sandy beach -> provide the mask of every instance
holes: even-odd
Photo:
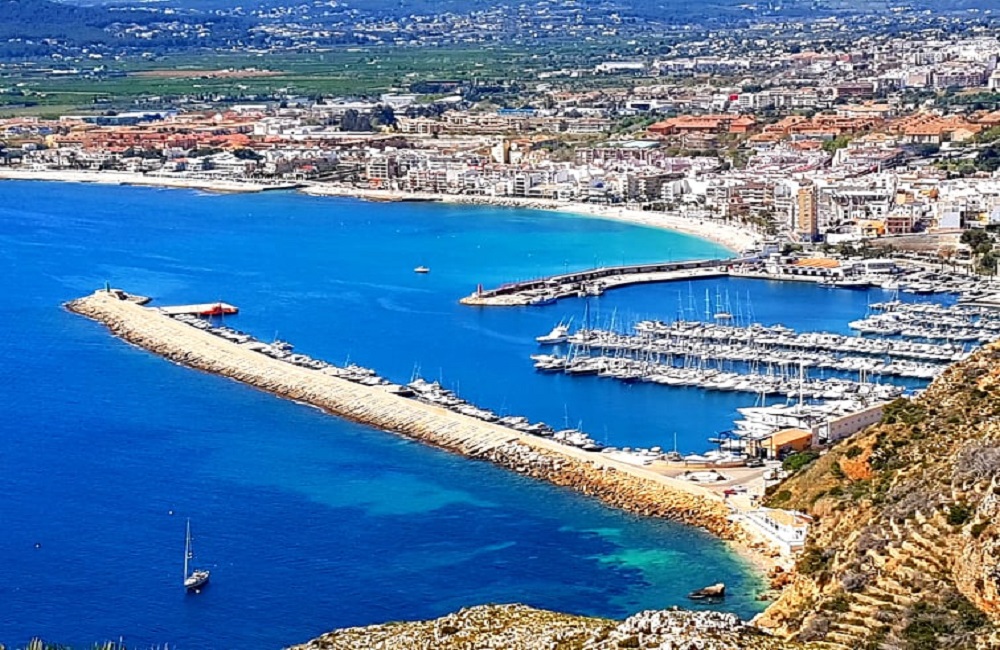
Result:
[[[295,189],[311,195],[345,197],[374,201],[398,202],[403,201],[422,201],[461,204],[503,206],[555,211],[596,218],[607,219],[683,233],[718,243],[735,253],[754,247],[762,237],[748,228],[719,220],[688,217],[677,213],[650,212],[623,207],[595,205],[548,199],[441,194],[360,188],[324,183],[269,183],[197,177],[177,174],[148,174],[114,171],[68,170],[34,170],[15,168],[0,168],[0,180],[27,180],[182,188],[225,193],[251,193],[282,189]]]
[[[311,195],[348,197],[376,201],[430,201],[446,203],[488,205],[557,211],[595,218],[608,219],[688,234],[717,243],[736,253],[753,247],[762,238],[759,234],[747,228],[717,220],[691,218],[675,213],[650,212],[615,206],[603,206],[548,199],[441,194],[358,188],[326,184],[308,184],[299,190]]]
[[[0,168],[0,180],[22,180],[88,183],[119,185],[133,185],[176,188],[197,189],[211,192],[234,193],[251,193],[279,189],[291,189],[296,187],[296,183],[273,184],[244,181],[237,181],[177,175],[159,175],[113,171],[67,170],[34,170],[7,168]]]

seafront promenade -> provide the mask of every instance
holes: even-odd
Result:
[[[101,322],[120,338],[180,364],[230,378],[286,398],[309,404],[335,415],[404,436],[478,460],[485,460],[518,472],[598,498],[606,504],[641,515],[661,517],[698,526],[726,539],[742,538],[744,533],[729,520],[730,510],[718,492],[601,454],[596,454],[486,422],[439,407],[391,394],[379,389],[354,383],[321,371],[288,363],[190,326],[153,307],[141,306],[122,292],[101,290],[65,305],[71,311]]]

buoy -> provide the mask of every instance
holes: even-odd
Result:
[[[37,549],[41,548],[41,546],[42,546],[40,542],[36,542],[34,546]]]

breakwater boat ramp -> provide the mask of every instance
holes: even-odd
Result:
[[[216,325],[187,311],[144,306],[120,289],[104,289],[66,304],[68,310],[99,321],[122,339],[178,363],[242,382],[280,396],[309,404],[341,417],[411,438],[476,459],[483,460],[597,497],[609,505],[640,514],[663,517],[698,526],[727,538],[737,533],[721,494],[699,485],[663,474],[626,455],[600,452],[600,446],[579,430],[559,430],[515,416],[503,417],[465,402],[436,383],[417,379],[404,386],[384,379],[371,370],[355,366],[339,367],[294,351],[291,345],[283,341],[265,342],[232,328]]]

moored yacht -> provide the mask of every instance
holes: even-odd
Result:
[[[569,326],[563,323],[559,323],[547,334],[536,337],[536,342],[542,345],[553,345],[566,342],[568,340],[569,330]]]

